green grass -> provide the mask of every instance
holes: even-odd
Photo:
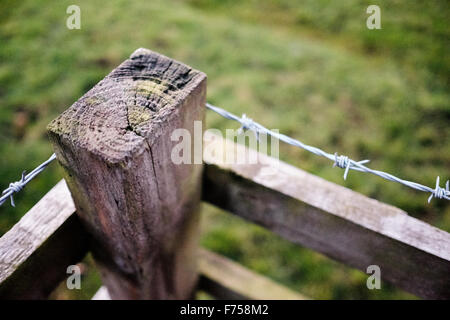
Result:
[[[417,2],[401,1],[379,1],[383,30],[367,30],[365,25],[367,1],[289,1],[285,0],[235,1],[178,0],[126,1],[78,1],[82,14],[82,30],[69,30],[65,27],[66,7],[74,2],[23,1],[19,3],[5,0],[0,5],[0,188],[19,178],[22,169],[32,169],[52,152],[45,133],[47,123],[70,105],[139,47],[147,47],[188,64],[208,74],[208,100],[237,114],[244,113],[263,124],[330,152],[338,152],[356,159],[371,159],[371,167],[393,173],[403,178],[434,186],[436,176],[449,179],[450,158],[449,57],[448,4],[444,1]],[[381,291],[370,291],[365,288],[366,275],[337,263],[309,250],[292,245],[261,229],[207,207],[205,211],[203,244],[314,298],[407,298],[411,297],[386,284]],[[293,147],[280,144],[280,155],[283,160],[315,174],[406,210],[412,215],[446,230],[450,230],[450,207],[445,201],[433,200],[431,204],[426,203],[427,195],[367,174],[351,172],[347,181],[343,181],[341,169],[332,168],[330,162]],[[59,167],[53,163],[46,171],[26,187],[16,198],[17,208],[6,205],[0,208],[0,234],[5,232],[62,176]],[[234,128],[238,125],[208,112],[207,127]]]

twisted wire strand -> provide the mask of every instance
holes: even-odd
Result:
[[[447,179],[445,188],[439,186],[441,177],[437,176],[435,188],[431,188],[427,186],[414,182],[402,179],[388,173],[366,167],[364,164],[370,162],[367,160],[355,161],[344,155],[332,154],[326,152],[316,147],[305,144],[300,141],[280,133],[271,131],[260,124],[255,122],[244,114],[239,117],[219,107],[206,103],[207,108],[219,114],[225,118],[236,121],[240,123],[239,133],[248,130],[253,131],[258,139],[261,133],[272,136],[281,141],[308,151],[316,155],[327,158],[333,162],[333,167],[338,167],[344,169],[344,180],[346,179],[350,170],[370,173],[387,180],[396,182],[417,190],[430,193],[428,204],[434,196],[434,198],[450,200],[450,183]],[[27,183],[28,183],[46,168],[52,161],[56,159],[56,155],[52,154],[46,161],[41,164],[28,174],[23,170],[21,180],[10,183],[8,188],[3,191],[0,198],[0,206],[9,198],[13,207],[15,207],[13,195],[23,189]]]
[[[236,121],[241,124],[240,133],[244,130],[253,130],[257,136],[262,133],[269,135],[291,145],[301,148],[319,156],[324,157],[334,162],[332,166],[344,169],[344,180],[346,179],[350,170],[352,170],[369,173],[380,177],[386,180],[393,181],[420,191],[431,193],[428,199],[428,204],[433,197],[440,199],[450,200],[450,190],[449,181],[446,182],[446,187],[444,188],[439,186],[440,177],[438,176],[436,180],[436,185],[434,189],[421,184],[399,178],[393,175],[382,171],[371,169],[363,164],[370,162],[367,160],[355,161],[344,155],[332,154],[326,152],[318,148],[305,144],[300,141],[280,133],[274,132],[255,122],[244,114],[241,118],[219,107],[207,103],[206,107],[215,112],[228,119]]]
[[[56,159],[56,155],[52,154],[49,159],[41,164],[28,174],[24,170],[22,173],[21,179],[18,181],[10,183],[8,188],[3,191],[0,200],[0,206],[10,197],[12,207],[16,207],[15,206],[13,195],[18,192],[22,190],[28,182],[29,182],[34,178],[48,166],[52,161]]]

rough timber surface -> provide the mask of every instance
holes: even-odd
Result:
[[[198,207],[200,200],[202,165],[174,164],[171,160],[171,151],[177,142],[170,140],[173,129],[183,128],[193,133],[194,121],[203,121],[206,90],[206,75],[174,60],[146,49],[138,49],[125,61],[57,118],[49,124],[48,129],[58,160],[62,166],[79,215],[93,237],[94,257],[101,268],[103,280],[113,299],[166,299],[190,297],[197,278],[195,256],[198,219]]]

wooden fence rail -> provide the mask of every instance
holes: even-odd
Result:
[[[16,225],[0,238],[0,299],[45,299],[67,275],[66,271],[68,266],[75,264],[83,258],[88,249],[88,236],[75,213],[75,207],[65,182],[61,181],[48,192]]]
[[[67,275],[67,267],[81,261],[89,249],[88,241],[89,235],[82,226],[78,217],[75,212],[75,206],[66,183],[63,179],[43,197],[21,220],[0,239],[0,299],[45,299],[59,284]],[[306,297],[282,286],[235,263],[224,257],[204,249],[200,249],[196,254],[196,261],[200,277],[198,288],[215,297],[222,299],[287,299],[291,300],[306,299]],[[104,285],[92,299],[100,300],[111,299],[108,291]]]
[[[63,168],[65,181],[58,184],[15,226],[0,239],[0,298],[45,298],[64,276],[67,266],[80,260],[87,251],[91,250],[109,295],[114,299],[176,299],[193,297],[199,277],[202,286],[218,297],[277,298],[258,294],[242,281],[245,277],[257,288],[263,284],[279,296],[297,299],[303,297],[256,275],[224,259],[204,250],[198,257],[199,202],[203,200],[263,226],[294,243],[311,248],[348,265],[365,271],[370,264],[381,267],[381,278],[423,298],[450,298],[450,234],[409,216],[403,211],[369,198],[212,134],[205,132],[203,163],[175,165],[171,159],[171,153],[176,143],[170,137],[173,129],[184,129],[193,134],[195,121],[203,121],[206,92],[206,75],[183,64],[145,49],[140,49],[49,125],[49,134],[59,162]],[[259,161],[255,164],[228,164],[223,157],[234,153],[252,155]],[[216,267],[219,259],[223,268]]]
[[[204,158],[205,166],[203,200],[248,220],[257,223],[290,241],[312,249],[365,272],[369,265],[378,265],[381,269],[381,277],[403,289],[424,298],[450,298],[450,234],[412,217],[402,210],[369,198],[351,190],[335,184],[262,154],[246,157],[259,159],[259,164],[227,164],[223,155],[233,153],[253,153],[257,152],[205,132]]]

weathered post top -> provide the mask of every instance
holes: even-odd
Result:
[[[113,162],[121,161],[143,148],[145,138],[161,134],[161,127],[167,124],[174,115],[174,110],[191,97],[194,90],[205,89],[206,75],[184,64],[147,49],[139,48],[132,55],[64,112],[48,125],[50,135],[69,141],[86,150],[101,157],[106,161]]]
[[[94,256],[101,270],[103,280],[112,298],[145,299],[190,298],[197,278],[195,256],[198,219],[197,211],[200,201],[202,165],[188,164],[175,165],[171,159],[171,151],[177,142],[171,141],[171,135],[174,129],[185,129],[194,134],[194,121],[203,121],[206,98],[206,75],[181,63],[146,49],[139,49],[62,114],[49,124],[48,129],[58,160],[64,169],[65,178],[71,192],[78,214],[92,236]]]

